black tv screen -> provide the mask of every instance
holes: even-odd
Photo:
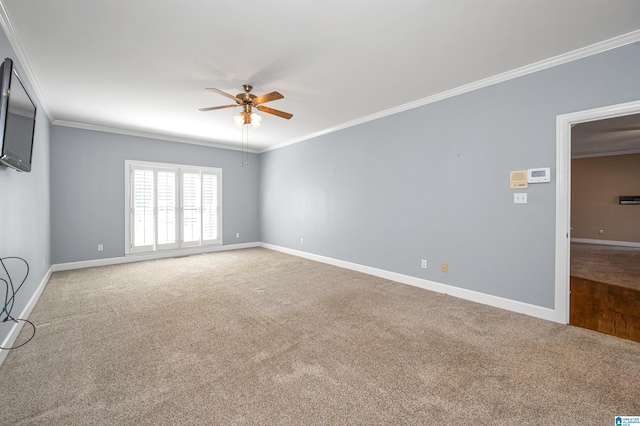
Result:
[[[0,83],[1,92],[0,103],[0,127],[2,131],[0,139],[0,163],[20,171],[31,172],[32,153],[36,114],[36,107],[24,87],[13,66],[13,61],[7,57],[0,67],[0,75],[2,79]]]

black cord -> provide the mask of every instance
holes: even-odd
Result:
[[[17,321],[22,321],[30,324],[33,328],[33,332],[29,339],[19,345],[7,348],[3,347],[0,347],[0,350],[11,350],[19,348],[25,345],[31,341],[35,335],[36,331],[36,328],[34,324],[30,321],[26,319],[15,319],[12,317],[8,316],[9,319],[17,323],[19,322]]]
[[[5,279],[1,278],[0,279],[0,280],[4,282],[6,287],[5,294],[5,302],[3,305],[2,313],[6,311],[6,303],[8,299],[9,284]],[[1,317],[1,312],[0,315]],[[6,322],[6,317],[5,320]]]
[[[16,323],[20,321],[28,323],[33,327],[33,332],[30,338],[21,344],[10,348],[0,347],[1,350],[11,350],[19,348],[25,345],[32,340],[36,332],[36,327],[32,322],[26,319],[15,318],[10,315],[15,305],[15,297],[18,292],[26,281],[30,270],[28,262],[24,259],[19,257],[6,257],[4,258],[0,258],[0,263],[6,274],[9,281],[5,280],[4,278],[0,278],[1,281],[5,283],[6,289],[4,302],[0,316],[4,313],[7,316],[1,321],[4,322],[10,320]],[[13,281],[4,261],[9,259],[17,259],[22,261],[26,266],[26,272],[23,280],[17,288],[14,287]],[[9,290],[11,290],[11,297],[9,297]]]
[[[5,301],[4,305],[3,312],[6,311],[8,316],[9,316],[15,304],[15,296],[25,282],[28,276],[30,270],[28,262],[24,258],[18,257],[13,256],[11,257],[0,258],[0,262],[8,278],[12,294],[11,298],[7,299],[5,296]],[[10,259],[17,259],[23,261],[27,269],[24,278],[16,290],[14,288],[13,282],[11,276],[4,262],[4,261]],[[11,303],[11,308],[7,310],[9,303]],[[8,320],[5,317],[4,321]],[[8,295],[8,288],[6,294]],[[6,284],[6,280],[2,279],[4,280]]]

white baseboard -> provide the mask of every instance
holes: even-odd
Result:
[[[313,254],[260,242],[260,246],[269,249],[348,269],[387,279],[428,290],[495,307],[555,322],[564,323],[558,316],[555,310],[474,291],[402,274],[397,273],[336,259]]]
[[[609,240],[588,239],[576,238],[571,238],[571,242],[580,243],[593,244],[610,245],[614,246],[635,247],[640,248],[640,242],[615,241]]]
[[[53,267],[50,267],[33,294],[20,314],[12,317],[19,319],[27,319],[38,300],[50,278],[53,271]],[[1,347],[6,348],[12,347],[24,324],[24,320],[19,322],[14,323],[10,331],[0,345]],[[8,350],[0,350],[0,366],[10,351]]]
[[[260,246],[258,242],[245,243],[226,245],[217,245],[196,247],[173,250],[164,250],[151,253],[137,254],[131,254],[121,257],[91,260],[56,264],[52,265],[53,271],[61,271],[111,265],[173,257],[179,257],[205,253],[242,249],[256,247]]]

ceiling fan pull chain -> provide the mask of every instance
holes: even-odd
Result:
[[[247,125],[243,125],[241,128],[241,158],[242,166],[243,168],[249,165],[248,161],[249,157],[248,147],[249,145],[249,129]],[[245,145],[246,147],[246,162],[245,159]],[[246,143],[245,140],[245,127],[246,129]]]
[[[245,164],[248,168],[249,162],[248,163],[249,158],[249,126],[244,126],[247,127],[247,131],[246,146],[246,159]]]
[[[244,126],[245,125],[241,126],[241,162],[243,169],[244,167],[244,142],[245,138],[244,133]]]

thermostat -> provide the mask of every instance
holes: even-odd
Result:
[[[531,169],[527,169],[527,179],[528,183],[537,183],[550,182],[550,168],[533,168]]]

